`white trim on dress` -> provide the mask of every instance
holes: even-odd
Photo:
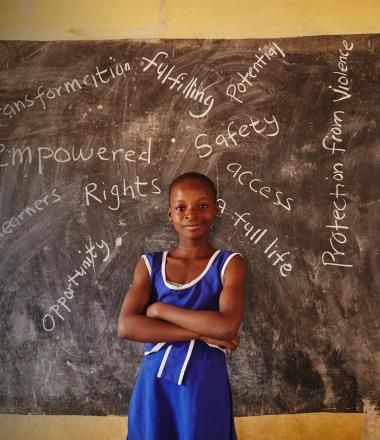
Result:
[[[146,255],[142,255],[141,257],[142,257],[146,265],[147,269],[149,273],[150,278],[151,276],[152,270],[149,260]]]
[[[166,259],[168,252],[169,251],[164,251],[163,254],[162,259],[161,270],[162,276],[164,283],[168,288],[176,290],[182,290],[191,287],[197,283],[207,272],[218,255],[221,251],[222,250],[216,250],[212,256],[211,257],[207,265],[203,271],[200,275],[190,282],[177,287],[170,284],[169,283],[166,279]]]
[[[228,264],[233,257],[237,255],[242,255],[239,253],[232,253],[226,260],[223,265],[220,274],[220,279],[223,286],[223,282],[224,274]]]

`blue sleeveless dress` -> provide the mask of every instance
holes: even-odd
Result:
[[[127,440],[237,440],[233,417],[231,391],[226,365],[225,350],[215,345],[211,345],[198,340],[181,342],[162,342],[157,344],[145,343],[145,353],[131,398],[129,407]],[[152,289],[151,303],[158,301],[193,310],[218,310],[224,272],[230,260],[237,254],[227,250],[217,250],[212,256],[203,272],[192,282],[177,286],[167,281],[165,273],[167,251],[143,254],[151,279]]]

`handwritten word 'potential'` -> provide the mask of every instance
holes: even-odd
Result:
[[[185,99],[189,98],[206,106],[206,110],[199,114],[195,114],[190,109],[189,113],[194,118],[201,118],[206,116],[212,108],[215,100],[211,94],[205,95],[206,88],[202,86],[202,82],[198,83],[198,78],[193,76],[192,76],[190,80],[188,78],[189,74],[185,72],[181,72],[177,74],[172,74],[175,69],[175,65],[170,66],[164,63],[158,63],[157,58],[162,57],[167,58],[169,54],[160,50],[152,59],[144,57],[141,58],[148,63],[143,69],[144,73],[153,66],[156,68],[157,79],[163,84],[166,82],[170,85],[169,89],[171,90],[175,89],[176,93],[181,93]]]
[[[92,86],[99,87],[100,84],[106,84],[118,77],[125,76],[125,73],[130,71],[130,66],[128,62],[123,64],[118,63],[115,65],[102,70],[101,71],[97,65],[95,69],[97,72],[87,74],[78,80],[76,78],[66,81],[62,84],[50,88],[40,85],[37,89],[36,93],[32,96],[26,94],[23,99],[8,103],[1,107],[0,108],[0,113],[10,119],[23,111],[36,105],[42,106],[43,110],[47,110],[47,102],[59,98],[63,95],[69,94],[77,92],[86,86]]]
[[[230,84],[227,88],[226,95],[230,97],[237,102],[242,103],[244,102],[241,95],[247,92],[248,88],[254,86],[254,81],[265,67],[268,64],[267,61],[271,61],[274,56],[278,56],[280,53],[285,59],[285,53],[277,44],[273,42],[272,45],[264,49],[262,54],[255,54],[256,61],[249,67],[247,72],[243,75],[242,73],[238,72],[237,73],[241,80],[239,82]],[[260,52],[263,49],[259,48]],[[240,94],[239,97],[236,95]]]
[[[79,287],[80,285],[78,281],[83,277],[87,276],[89,272],[88,269],[92,268],[95,275],[95,260],[99,258],[97,251],[105,252],[106,254],[102,261],[105,262],[109,259],[110,253],[109,245],[102,239],[100,243],[96,242],[93,246],[90,236],[89,238],[89,244],[85,244],[85,252],[86,256],[83,260],[81,264],[71,275],[67,275],[67,285],[61,297],[58,298],[55,304],[49,307],[48,312],[44,314],[42,321],[43,329],[48,332],[53,331],[56,327],[56,319],[58,318],[63,322],[65,319],[64,315],[71,312],[71,310],[67,304],[73,300],[75,296],[75,287]],[[80,250],[78,253],[82,253]]]

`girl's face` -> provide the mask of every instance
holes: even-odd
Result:
[[[170,194],[168,213],[169,220],[173,223],[174,227],[179,235],[184,238],[194,239],[201,238],[207,238],[210,229],[216,216],[219,211],[213,192],[207,183],[200,180],[192,179],[186,179],[174,185]]]

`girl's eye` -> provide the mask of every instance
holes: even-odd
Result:
[[[183,206],[178,206],[174,208],[176,209],[174,210],[179,211],[184,211],[186,208]]]
[[[202,204],[198,206],[202,209],[207,209],[209,205],[207,204]]]

